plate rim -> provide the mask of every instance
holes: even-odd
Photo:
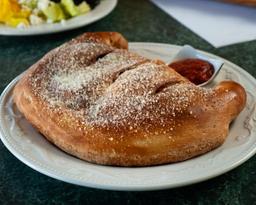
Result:
[[[25,157],[18,152],[8,141],[4,135],[6,134],[2,127],[2,121],[0,124],[0,137],[3,143],[12,154],[22,162],[33,169],[43,174],[62,181],[77,185],[95,188],[102,189],[112,190],[127,191],[141,191],[158,190],[170,188],[174,188],[201,182],[215,177],[223,174],[237,167],[246,161],[253,156],[256,152],[256,146],[247,153],[241,158],[235,162],[223,169],[222,167],[216,170],[214,174],[203,176],[205,177],[198,177],[192,180],[189,180],[185,182],[178,182],[174,183],[168,182],[170,183],[162,185],[156,184],[152,184],[149,186],[134,184],[125,185],[121,184],[111,184],[113,185],[106,184],[84,183],[84,181],[80,182],[76,179],[72,179],[69,177],[63,179],[63,175],[59,176],[56,170],[50,171],[52,170],[45,170],[45,167],[38,166],[38,164],[34,164]],[[1,109],[8,96],[16,83],[23,74],[24,72],[19,75],[10,82],[3,91],[0,97],[0,103]],[[174,47],[179,48],[182,46],[177,45],[161,43],[136,42],[135,42],[129,43],[132,47],[141,47],[142,45],[153,46],[157,46],[173,48]],[[246,71],[239,66],[229,61],[214,54],[203,51],[196,49],[199,51],[208,55],[223,59],[227,64],[227,62],[233,66],[236,67],[253,82],[256,83],[255,78]]]
[[[119,0],[101,0],[100,4],[96,6],[102,7],[104,12],[102,12],[95,16],[90,20],[84,21],[77,21],[76,23],[72,23],[69,25],[61,25],[61,23],[49,24],[44,24],[24,29],[13,28],[5,25],[4,24],[0,24],[0,36],[31,36],[35,35],[35,36],[39,35],[48,34],[58,33],[82,27],[93,23],[105,17],[113,11],[117,5],[118,1]],[[81,18],[86,17],[87,14],[93,14],[94,10],[98,7],[96,7],[88,13],[75,17],[71,19],[77,18]],[[105,10],[104,7],[105,3],[106,4],[110,5]],[[52,26],[48,28],[47,29],[47,25]],[[67,20],[68,21],[72,19]]]

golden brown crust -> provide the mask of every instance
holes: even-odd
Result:
[[[69,42],[68,42],[69,44],[85,42],[98,42],[102,43],[115,47],[115,48],[128,49],[128,43],[124,37],[119,33],[115,32],[87,32],[73,39]]]
[[[124,166],[143,166],[182,161],[209,151],[221,145],[224,141],[228,133],[229,123],[238,115],[245,105],[246,97],[244,89],[238,84],[230,81],[223,82],[213,89],[206,89],[195,86],[160,61],[151,61],[122,49],[117,49],[112,46],[127,48],[127,41],[117,33],[97,34],[86,34],[52,51],[29,69],[15,87],[13,95],[16,105],[28,120],[50,141],[68,153],[85,160],[101,164]],[[103,36],[107,38],[102,40]]]

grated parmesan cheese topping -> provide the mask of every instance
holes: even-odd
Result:
[[[37,69],[30,75],[30,83],[35,94],[47,102],[52,108],[60,112],[64,109],[68,109],[80,119],[80,123],[93,126],[120,129],[118,128],[124,127],[135,132],[140,127],[160,126],[164,127],[168,125],[169,129],[173,130],[178,122],[177,119],[181,116],[189,116],[194,115],[193,107],[212,97],[213,91],[198,87],[189,82],[167,66],[150,61],[138,55],[124,50],[116,49],[103,44],[86,42],[88,43],[78,43],[70,45],[66,44],[52,51],[48,54],[37,64]]]

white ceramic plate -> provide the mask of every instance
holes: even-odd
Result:
[[[105,189],[120,190],[152,190],[177,187],[202,181],[222,174],[236,167],[254,155],[256,151],[256,95],[255,90],[256,84],[256,80],[241,68],[223,59],[224,65],[213,84],[224,79],[231,79],[241,83],[246,89],[248,96],[247,106],[231,125],[229,134],[227,139],[223,145],[215,150],[201,156],[183,162],[167,165],[139,168],[126,168],[95,165],[78,159],[63,152],[51,144],[40,135],[24,118],[17,110],[13,104],[12,99],[12,89],[20,77],[15,78],[3,92],[0,101],[0,124],[1,138],[6,147],[20,160],[32,168],[44,174],[60,180],[79,185]],[[181,48],[178,46],[164,44],[144,43],[130,43],[130,49],[143,55],[150,58],[158,58],[163,60],[169,62],[171,58]],[[220,58],[205,52],[204,54],[216,58]]]
[[[55,33],[59,32],[73,29],[87,25],[96,21],[104,17],[110,13],[115,7],[117,3],[117,0],[102,0],[98,6],[97,6],[91,11],[83,15],[78,16],[70,19],[68,20],[63,24],[59,23],[49,24],[44,24],[36,26],[31,26],[28,28],[21,29],[17,28],[13,28],[2,24],[0,24],[0,35],[12,35],[16,36],[31,35],[46,34]]]

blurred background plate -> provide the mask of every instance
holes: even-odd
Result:
[[[11,35],[15,36],[32,35],[47,34],[60,32],[77,28],[90,24],[104,17],[110,13],[115,7],[117,3],[117,0],[101,0],[100,4],[94,8],[94,9],[87,13],[82,15],[77,16],[65,21],[65,23],[44,24],[36,26],[31,26],[28,28],[14,28],[1,24],[0,25],[0,35]]]

